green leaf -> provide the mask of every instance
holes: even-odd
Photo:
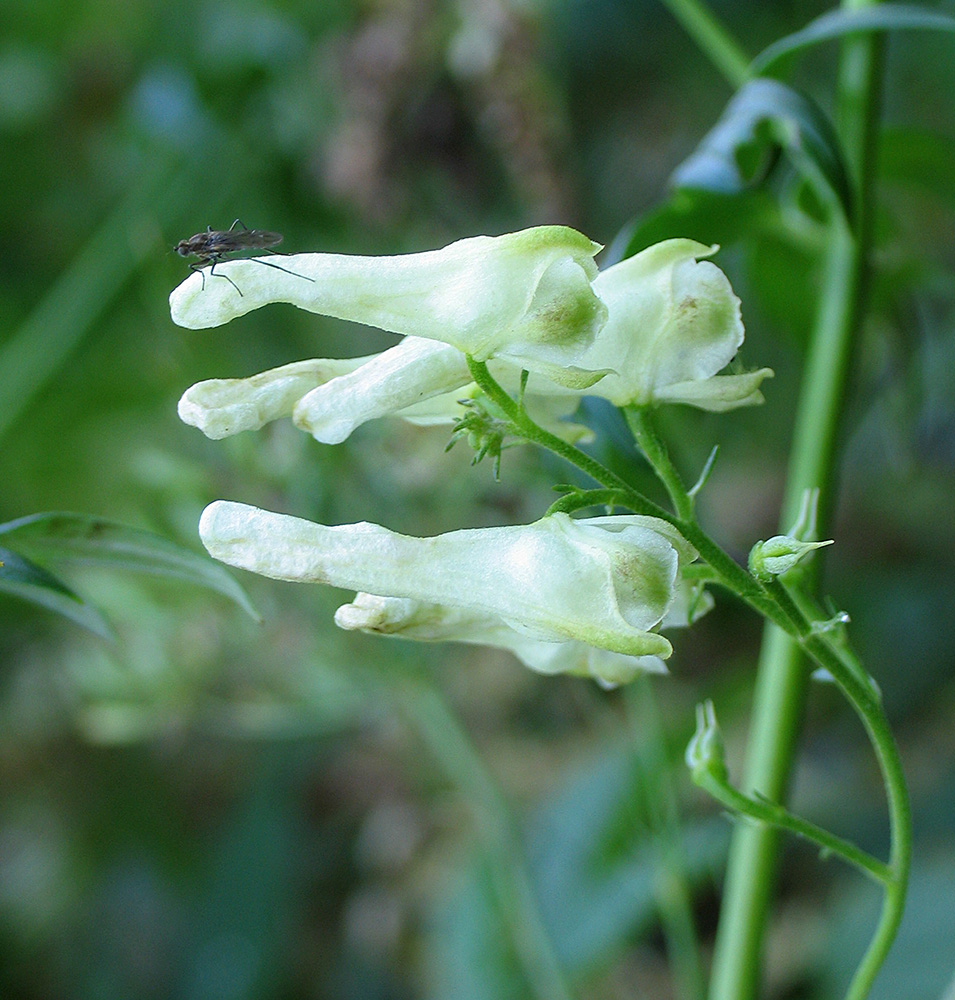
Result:
[[[864,32],[896,30],[935,30],[955,32],[955,16],[916,5],[879,3],[863,8],[833,10],[822,15],[801,30],[777,40],[755,57],[748,70],[754,76],[762,74],[785,57],[811,46],[846,35]]]
[[[213,590],[231,599],[257,621],[260,617],[240,586],[222,566],[212,560],[157,535],[90,515],[51,512],[35,514],[0,525],[0,534],[11,544],[44,562],[69,562],[128,570],[184,581]]]
[[[112,629],[100,613],[51,573],[9,549],[0,546],[0,591],[46,608],[66,617],[97,635],[107,639],[114,638]]]
[[[634,818],[633,803],[639,798],[632,761],[628,754],[616,754],[579,769],[539,810],[526,831],[526,853],[542,916],[564,971],[572,978],[594,973],[654,924],[658,909],[657,890],[662,858],[645,826]],[[423,952],[434,984],[431,1000],[515,1000],[529,995],[509,945],[509,933],[492,889],[486,859],[478,856],[459,876],[444,898],[435,897]],[[718,869],[725,854],[730,826],[720,817],[687,823],[683,844],[689,882],[697,885]]]
[[[730,101],[717,124],[703,139],[693,154],[678,167],[670,179],[674,187],[727,195],[736,195],[762,185],[783,151],[797,170],[812,182],[815,189],[825,200],[835,201],[848,219],[852,215],[851,189],[837,134],[827,116],[810,98],[777,80],[755,79],[743,86]]]

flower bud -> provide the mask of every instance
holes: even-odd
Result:
[[[696,705],[696,730],[687,747],[685,754],[685,761],[695,780],[702,775],[708,774],[721,783],[726,783],[727,773],[722,735],[718,725],[712,700]]]
[[[803,541],[790,535],[776,535],[767,540],[756,543],[750,553],[748,563],[750,572],[759,580],[767,582],[786,573],[816,549],[832,544],[833,540],[817,541]]]

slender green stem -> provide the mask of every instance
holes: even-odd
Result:
[[[818,845],[823,850],[837,855],[884,886],[895,880],[891,866],[862,850],[852,843],[790,812],[782,806],[740,792],[725,782],[718,781],[714,775],[707,771],[700,771],[694,778],[695,782],[719,802],[735,813],[784,830]]]
[[[673,523],[697,549],[718,582],[735,592],[774,625],[763,653],[773,665],[791,667],[790,684],[766,686],[753,714],[771,728],[775,748],[789,748],[789,753],[780,753],[769,762],[767,785],[785,788],[799,725],[808,673],[799,655],[802,650],[831,674],[862,719],[883,773],[889,805],[893,853],[887,867],[853,845],[775,806],[758,787],[734,803],[739,806],[763,802],[767,810],[761,826],[741,825],[734,836],[734,844],[749,848],[739,830],[758,835],[760,849],[750,856],[768,881],[773,873],[777,832],[783,827],[819,843],[884,881],[886,895],[878,928],[847,993],[847,1000],[862,1000],[887,953],[901,918],[911,857],[911,821],[906,788],[898,752],[876,692],[854,659],[832,644],[803,609],[811,600],[796,601],[778,581],[764,586],[726,554],[699,526],[691,513],[684,518],[659,508],[593,459],[537,427],[490,376],[485,365],[467,359],[474,378],[524,438],[551,448],[608,488],[594,493],[636,509],[642,509]],[[740,946],[730,951],[737,964],[720,967],[740,974],[740,986],[755,991],[762,926],[768,902],[767,893],[749,892],[728,898],[730,925],[742,928]],[[635,430],[652,464],[667,485],[675,505],[685,510],[680,491],[683,485],[653,427],[649,411],[638,412]],[[714,977],[710,988],[724,989],[726,980]],[[739,963],[739,955],[749,955],[751,964]]]
[[[601,506],[610,508],[627,506],[627,496],[618,489],[591,490],[570,492],[553,503],[547,510],[546,514],[561,512],[569,513],[586,507]]]
[[[669,453],[658,433],[649,409],[645,407],[628,406],[624,408],[625,418],[637,444],[643,452],[665,487],[678,517],[683,521],[693,521],[693,502],[678,472],[670,459]]]
[[[628,485],[624,480],[590,456],[539,427],[526,414],[492,377],[485,364],[468,357],[467,362],[475,382],[511,423],[516,433],[528,441],[550,449],[612,492],[621,502],[637,513],[661,518],[674,525],[695,548],[716,574],[719,582],[748,602],[757,612],[786,629],[792,625],[763,586],[713,541],[699,526],[693,517],[683,518],[664,509]],[[662,443],[656,438],[662,454],[655,457],[669,464]],[[651,419],[649,411],[642,411],[641,421],[648,424]]]
[[[735,89],[747,81],[750,59],[739,44],[713,15],[706,6],[696,0],[663,0],[664,4],[700,48]]]
[[[516,434],[528,441],[549,449],[607,488],[619,490],[627,505],[637,513],[662,517],[670,517],[667,512],[635,490],[621,478],[581,450],[546,431],[529,418],[521,406],[511,398],[490,374],[485,364],[467,356],[467,363],[472,377],[481,390],[505,415],[512,425]]]
[[[838,218],[832,220],[822,295],[803,380],[781,524],[788,525],[796,515],[804,489],[821,487],[824,507],[821,532],[825,536],[825,515],[832,502],[831,482],[837,432],[852,341],[862,309],[865,264],[870,243],[874,135],[876,135],[879,75],[876,41],[861,36],[845,42],[839,85],[842,134],[856,189],[855,233]],[[734,831],[715,950],[710,994],[711,1000],[752,1000],[759,978],[763,932],[767,921],[778,852],[778,832],[770,827],[743,825]],[[798,645],[772,624],[767,628],[757,674],[752,724],[744,788],[776,802],[785,800],[805,704],[808,675]],[[884,774],[887,767],[894,777],[887,781],[895,855],[908,850],[897,841],[908,842],[904,785],[892,762],[897,759],[891,739],[866,713],[872,709],[869,699],[858,703],[849,695],[872,737]],[[895,931],[898,888],[887,889],[885,907],[874,944],[884,956],[884,944]],[[853,985],[853,996],[861,996],[856,985],[871,977],[880,960],[869,951]]]
[[[395,684],[395,694],[430,750],[473,813],[485,848],[502,917],[508,923],[517,956],[534,996],[539,1000],[571,1000],[572,996],[543,922],[519,835],[509,809],[469,738],[438,692],[426,682],[401,682]]]
[[[805,649],[831,673],[861,718],[876,754],[882,774],[888,802],[891,835],[890,866],[894,878],[886,884],[880,918],[869,946],[854,975],[846,994],[846,1000],[863,1000],[867,995],[891,947],[903,915],[912,858],[912,818],[904,773],[895,740],[880,703],[867,685],[860,683],[855,675],[817,634],[806,639]]]

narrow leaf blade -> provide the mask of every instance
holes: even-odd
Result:
[[[97,609],[86,602],[53,574],[9,549],[0,546],[0,591],[22,599],[60,614],[99,636],[110,640],[115,637],[110,626]]]
[[[50,512],[36,514],[0,525],[0,535],[33,557],[45,562],[68,562],[134,571],[188,582],[217,592],[231,599],[257,621],[259,616],[243,590],[224,567],[205,556],[194,552],[158,535],[93,516],[73,513]]]
[[[785,58],[805,48],[848,35],[863,32],[898,30],[932,30],[955,32],[955,17],[943,12],[911,4],[880,3],[872,6],[853,9],[843,8],[825,13],[811,22],[803,29],[777,40],[756,56],[748,69],[753,77],[762,74]]]

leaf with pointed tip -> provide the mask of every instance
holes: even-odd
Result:
[[[676,189],[700,190],[721,195],[736,195],[761,185],[783,151],[796,169],[810,180],[818,193],[829,200],[834,200],[848,219],[852,215],[851,188],[838,137],[829,119],[816,103],[798,91],[776,80],[761,78],[746,83],[728,103],[719,121],[700,143],[694,153],[678,167],[670,181]]]
[[[755,57],[748,70],[754,76],[765,72],[771,67],[776,67],[781,60],[806,48],[847,35],[868,32],[896,30],[934,30],[955,32],[955,17],[946,13],[912,4],[883,3],[854,9],[843,8],[826,12],[801,30],[777,40]]]
[[[43,562],[68,562],[134,571],[184,581],[213,590],[231,599],[257,621],[260,617],[244,592],[224,567],[210,559],[157,535],[94,516],[72,513],[51,512],[32,515],[0,525],[0,536],[18,549]]]
[[[114,635],[110,626],[97,609],[85,601],[54,575],[15,552],[0,546],[0,591],[4,592],[60,614],[105,639],[113,639]]]

